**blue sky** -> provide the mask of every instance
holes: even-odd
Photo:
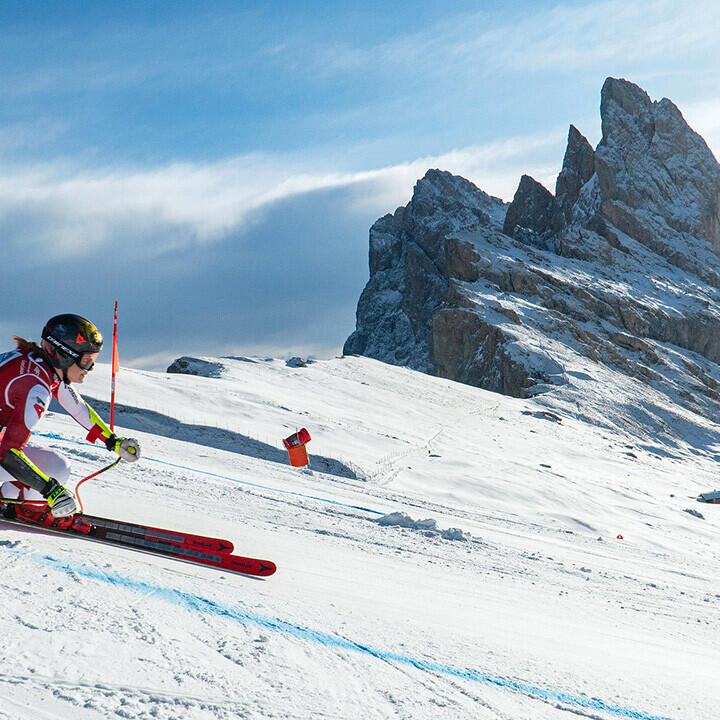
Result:
[[[414,182],[433,166],[463,175],[488,192],[510,201],[522,173],[529,173],[552,189],[561,165],[568,125],[573,122],[595,145],[600,139],[599,93],[606,76],[626,77],[646,89],[654,100],[669,96],[716,153],[720,149],[719,8],[715,3],[625,2],[182,2],[5,2],[0,5],[0,229],[7,271],[0,297],[0,338],[18,331],[35,337],[47,316],[64,311],[84,313],[109,333],[113,300],[120,301],[121,357],[124,363],[154,368],[181,354],[336,354],[354,327],[354,307],[367,278],[367,231],[374,220],[410,200]]]

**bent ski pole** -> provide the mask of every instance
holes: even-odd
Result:
[[[75,489],[75,493],[79,503],[81,512],[83,512],[83,506],[78,491],[79,486],[85,482],[95,477],[117,465],[122,458],[118,458],[117,460],[86,477],[80,480],[77,484]],[[0,498],[0,504],[17,505],[42,506],[47,504],[47,501],[43,500],[27,500],[19,498],[18,499],[4,498]]]
[[[115,466],[120,462],[121,458],[119,456],[115,461],[92,474],[80,480],[77,484],[75,490],[75,494],[80,508],[80,512],[84,512],[83,506],[78,490],[80,486],[87,481],[98,476],[99,475]]]

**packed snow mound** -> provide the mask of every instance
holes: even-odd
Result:
[[[379,525],[405,528],[418,530],[428,537],[434,537],[438,536],[448,540],[469,542],[471,538],[469,533],[464,532],[457,528],[450,528],[443,530],[439,528],[435,519],[430,519],[414,520],[407,514],[403,512],[395,512],[379,517],[376,521]]]

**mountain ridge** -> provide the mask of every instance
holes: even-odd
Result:
[[[523,175],[511,204],[489,196],[466,179],[433,168],[417,183],[410,204],[378,220],[370,230],[370,278],[358,302],[357,328],[346,341],[343,353],[363,355],[517,397],[548,394],[547,402],[589,402],[586,389],[578,397],[571,373],[597,376],[628,391],[615,404],[619,424],[629,403],[641,415],[648,406],[656,418],[668,400],[710,419],[720,413],[720,313],[716,310],[720,296],[720,167],[704,140],[689,127],[671,100],[652,101],[645,91],[628,81],[608,78],[601,91],[602,138],[595,150],[574,125],[570,126],[563,165],[553,194],[528,175]],[[670,422],[669,437],[683,432]]]

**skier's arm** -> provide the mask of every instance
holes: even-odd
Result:
[[[65,383],[60,383],[56,392],[56,399],[79,424],[89,431],[86,439],[92,443],[99,439],[105,444],[108,450],[116,452],[124,459],[130,461],[137,460],[140,456],[140,450],[139,443],[134,438],[121,438],[116,436],[92,407],[82,399],[75,389]]]

